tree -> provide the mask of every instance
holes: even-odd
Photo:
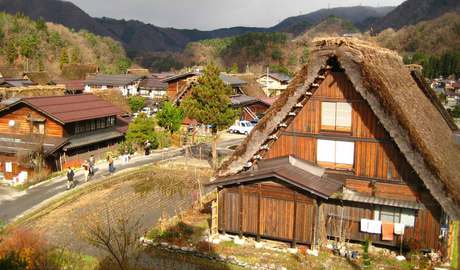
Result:
[[[129,96],[128,102],[132,112],[137,112],[142,109],[145,105],[145,98],[141,96],[131,96],[130,98]]]
[[[218,131],[228,128],[238,116],[238,110],[232,108],[230,96],[233,93],[231,87],[227,86],[219,77],[220,72],[217,66],[212,63],[205,68],[204,73],[198,80],[198,84],[194,85],[191,91],[191,95],[184,100],[181,105],[189,118],[194,119],[203,124],[210,125],[212,129],[213,138],[212,149],[213,164],[214,168],[217,166],[217,135]]]
[[[230,69],[229,73],[234,74],[240,73],[239,72],[239,68],[237,63],[233,63],[233,64]]]
[[[5,48],[6,52],[7,60],[9,64],[13,64],[16,60],[18,56],[18,51],[14,42],[14,41],[11,40],[7,42],[6,49]]]
[[[47,26],[45,20],[41,17],[36,21],[35,22],[35,26],[38,32],[39,31],[45,31],[46,33],[47,29]]]
[[[78,50],[78,48],[73,48],[71,52],[70,63],[80,63],[80,54]]]
[[[132,143],[138,146],[142,146],[147,140],[151,142],[152,148],[158,148],[158,142],[154,128],[155,127],[155,123],[153,119],[148,117],[141,113],[135,120],[130,123],[126,135],[126,140],[128,143]]]
[[[184,114],[183,110],[179,107],[173,105],[171,102],[168,101],[163,104],[162,108],[157,114],[158,125],[168,130],[171,134],[178,131],[180,128],[184,118]]]
[[[35,56],[38,50],[38,39],[36,35],[27,35],[20,40],[19,45],[20,48],[19,51],[22,56],[26,58],[26,71],[28,71],[29,67],[29,60]]]
[[[127,58],[123,58],[119,59],[117,64],[118,64],[119,71],[123,72],[123,73],[127,71],[128,67],[129,69],[131,65],[132,64],[130,60]]]
[[[84,221],[82,230],[83,238],[89,244],[106,252],[109,256],[109,260],[116,264],[120,270],[133,269],[132,264],[137,262],[141,248],[139,241],[141,228],[141,218],[132,218],[127,209],[123,209],[119,212],[113,213],[109,210],[114,208],[107,206],[107,208],[104,215],[98,212],[88,215]]]
[[[64,65],[69,63],[69,57],[67,51],[67,49],[63,48],[61,51],[60,61],[60,65],[61,71]]]

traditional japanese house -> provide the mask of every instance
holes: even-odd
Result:
[[[239,120],[244,120],[251,121],[261,119],[265,113],[269,108],[271,104],[261,99],[256,98],[240,94],[241,95],[235,95],[231,96],[231,102],[233,108],[237,108],[241,110]]]
[[[458,129],[430,89],[416,72],[410,72],[396,53],[356,39],[331,38],[315,41],[308,63],[297,75],[284,94],[279,97],[247,138],[218,171],[218,176],[210,185],[216,186],[218,191],[218,227],[220,232],[232,233],[304,244],[321,245],[328,238],[356,241],[372,240],[376,244],[396,247],[402,244],[407,248],[418,249],[424,248],[445,251],[449,221],[460,217],[460,150]]]
[[[167,92],[167,96],[169,100],[173,101],[175,104],[179,104],[181,100],[189,95],[193,85],[197,83],[198,79],[201,75],[201,71],[197,70],[197,71],[190,72],[170,77],[162,81],[168,84]],[[247,85],[247,82],[235,76],[223,73],[222,72],[219,76],[224,83],[232,88],[234,94],[244,94],[243,89],[244,86]]]
[[[274,72],[267,72],[267,73],[260,76],[257,80],[267,96],[277,96],[281,94],[284,90],[286,90],[292,78],[286,74]]]
[[[109,89],[117,89],[125,96],[129,96],[138,95],[139,85],[142,80],[146,77],[142,75],[123,74],[117,75],[99,74],[89,76],[85,83],[85,88],[84,92],[89,93],[96,91],[101,91]]]
[[[119,120],[116,117],[124,112],[93,94],[79,95],[21,98],[9,103],[0,110],[0,171],[5,179],[10,180],[24,174],[31,178],[38,166],[36,158],[40,154],[45,160],[44,169],[50,171],[59,170],[64,167],[67,159],[75,155],[111,145],[123,139],[127,123]]]
[[[144,80],[142,80],[139,86],[139,95],[149,98],[156,101],[161,101],[167,98],[167,87],[169,86],[156,76],[152,75],[147,76]]]

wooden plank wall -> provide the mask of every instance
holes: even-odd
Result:
[[[273,158],[290,155],[295,155],[302,159],[316,163],[316,147],[318,139],[325,139],[351,141],[355,142],[355,161],[352,173],[357,177],[381,180],[388,180],[392,182],[402,182],[411,178],[415,174],[398,149],[396,145],[386,132],[364,99],[354,90],[353,86],[344,73],[330,73],[291,124],[265,155],[264,158]],[[352,131],[347,133],[321,131],[321,101],[329,101],[346,102],[352,104]]]
[[[351,240],[362,241],[368,239],[375,243],[385,245],[399,247],[401,238],[395,235],[394,241],[381,241],[381,234],[373,234],[365,233],[360,231],[360,220],[364,218],[367,219],[374,219],[373,209],[371,205],[355,203],[346,203],[342,205],[338,202],[328,202],[322,205],[321,213],[325,222],[327,236],[337,238],[341,236]],[[406,227],[403,239],[403,242],[406,247],[416,250],[424,248],[432,248],[438,250],[442,247],[438,238],[440,227],[439,223],[429,210],[424,209],[416,211],[417,213],[414,227]]]
[[[314,220],[316,211],[313,199],[303,194],[298,193],[283,186],[272,183],[266,183],[259,185],[244,185],[236,187],[226,188],[219,192],[219,231],[256,236],[278,240],[310,244],[313,239]]]
[[[34,118],[45,118],[45,132],[47,136],[54,137],[64,137],[64,131],[63,126],[52,119],[24,105],[13,109],[9,112],[0,117],[0,133],[7,134],[14,134],[23,135],[30,134],[31,130],[31,126],[28,117],[30,116]],[[9,127],[9,121],[13,119],[16,123],[14,127]]]

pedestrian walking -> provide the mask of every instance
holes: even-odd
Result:
[[[72,168],[70,166],[67,171],[67,190],[68,190],[74,186],[74,172]]]
[[[89,159],[89,170],[90,176],[94,176],[95,159],[94,155],[91,155]]]
[[[130,155],[128,151],[125,151],[124,155],[123,156],[123,161],[124,163],[128,163],[130,159]]]
[[[144,148],[145,154],[146,156],[150,155],[151,142],[150,144],[149,140],[147,140],[144,144]]]
[[[85,182],[88,182],[90,173],[90,167],[89,162],[84,162],[86,163],[83,163],[82,167],[84,171]]]
[[[114,161],[111,155],[110,154],[107,158],[108,166],[109,173],[113,173],[115,170],[114,165]]]

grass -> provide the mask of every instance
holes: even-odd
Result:
[[[459,222],[457,221],[453,223],[453,228],[454,232],[453,239],[453,248],[452,259],[451,268],[454,269],[458,269],[460,266],[459,264],[458,266],[459,256],[459,245],[458,240]]]
[[[55,249],[50,255],[53,262],[61,269],[84,270],[94,270],[98,269],[99,263],[98,259],[94,257],[82,254],[77,253],[64,249]]]
[[[203,258],[201,258],[190,255],[174,253],[162,250],[157,249],[153,249],[149,252],[152,258],[161,260],[166,261],[171,261],[177,264],[187,264],[195,267],[190,269],[222,270],[242,270],[245,269],[235,265],[227,264],[220,262],[213,261]]]

